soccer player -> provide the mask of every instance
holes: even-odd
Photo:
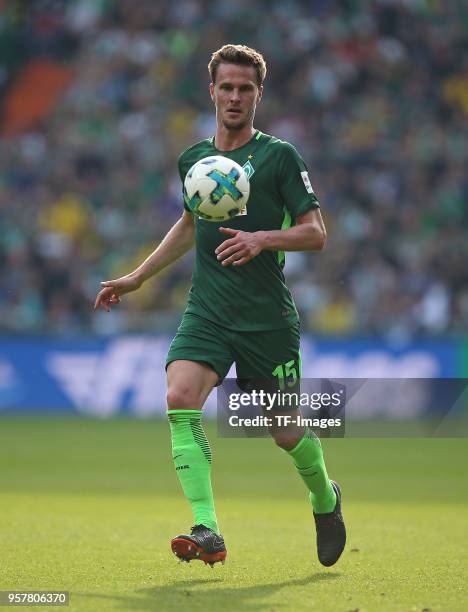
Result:
[[[216,110],[216,136],[189,147],[179,158],[179,171],[182,184],[190,167],[205,156],[224,155],[244,167],[250,182],[250,196],[246,211],[221,225],[194,217],[186,203],[182,216],[169,231],[156,250],[134,271],[119,279],[103,282],[94,307],[109,310],[124,294],[138,289],[144,282],[196,246],[196,261],[186,311],[167,355],[167,404],[175,468],[185,496],[191,505],[195,523],[190,532],[172,539],[172,550],[182,560],[200,559],[210,564],[224,560],[227,554],[216,516],[211,483],[211,451],[201,423],[201,410],[211,390],[223,380],[235,361],[238,380],[268,380],[295,383],[300,377],[299,322],[297,311],[282,272],[286,251],[320,251],[325,244],[326,233],[318,202],[310,183],[306,165],[294,146],[253,128],[255,110],[262,97],[266,66],[261,54],[246,46],[229,44],[214,52],[208,66],[211,79],[209,91]],[[312,431],[296,426],[272,427],[271,432],[276,443],[288,453],[308,490],[316,525],[318,558],[324,566],[336,564],[345,546],[346,533],[341,511],[340,487],[328,477],[319,440]]]

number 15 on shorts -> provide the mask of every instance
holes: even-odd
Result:
[[[272,372],[273,376],[278,378],[279,389],[283,391],[286,387],[293,387],[297,384],[300,374],[300,365],[298,361],[293,359],[285,363],[278,365]]]

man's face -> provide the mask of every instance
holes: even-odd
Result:
[[[210,84],[210,91],[211,97],[216,107],[217,118],[223,126],[229,130],[240,130],[253,123],[256,105],[261,99],[263,87],[258,87],[256,80],[256,71],[254,67],[226,63],[222,63],[217,67],[216,82]]]

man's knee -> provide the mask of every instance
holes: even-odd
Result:
[[[201,410],[209,393],[217,382],[218,376],[211,367],[204,363],[185,360],[175,360],[168,365],[167,372],[167,406],[168,410],[185,410],[183,409]]]
[[[196,396],[193,390],[189,388],[189,387],[179,383],[180,384],[169,386],[167,393],[167,410],[173,410],[196,409],[200,408],[200,398]]]
[[[301,429],[295,427],[293,428],[279,428],[274,430],[270,430],[270,433],[276,445],[285,450],[292,450],[298,443],[303,437],[304,433]]]

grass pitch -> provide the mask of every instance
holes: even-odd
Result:
[[[0,590],[70,590],[71,610],[95,611],[108,610],[258,610],[381,611],[466,610],[467,524],[466,439],[344,439],[323,441],[329,473],[342,485],[344,514],[348,531],[348,543],[340,563],[327,570],[316,559],[313,519],[304,488],[287,455],[266,439],[219,439],[213,426],[207,427],[214,454],[213,479],[221,528],[228,547],[228,561],[211,569],[200,562],[180,565],[170,551],[169,538],[193,524],[188,504],[183,500],[171,461],[168,427],[165,422],[122,419],[107,421],[67,418],[0,418]]]

